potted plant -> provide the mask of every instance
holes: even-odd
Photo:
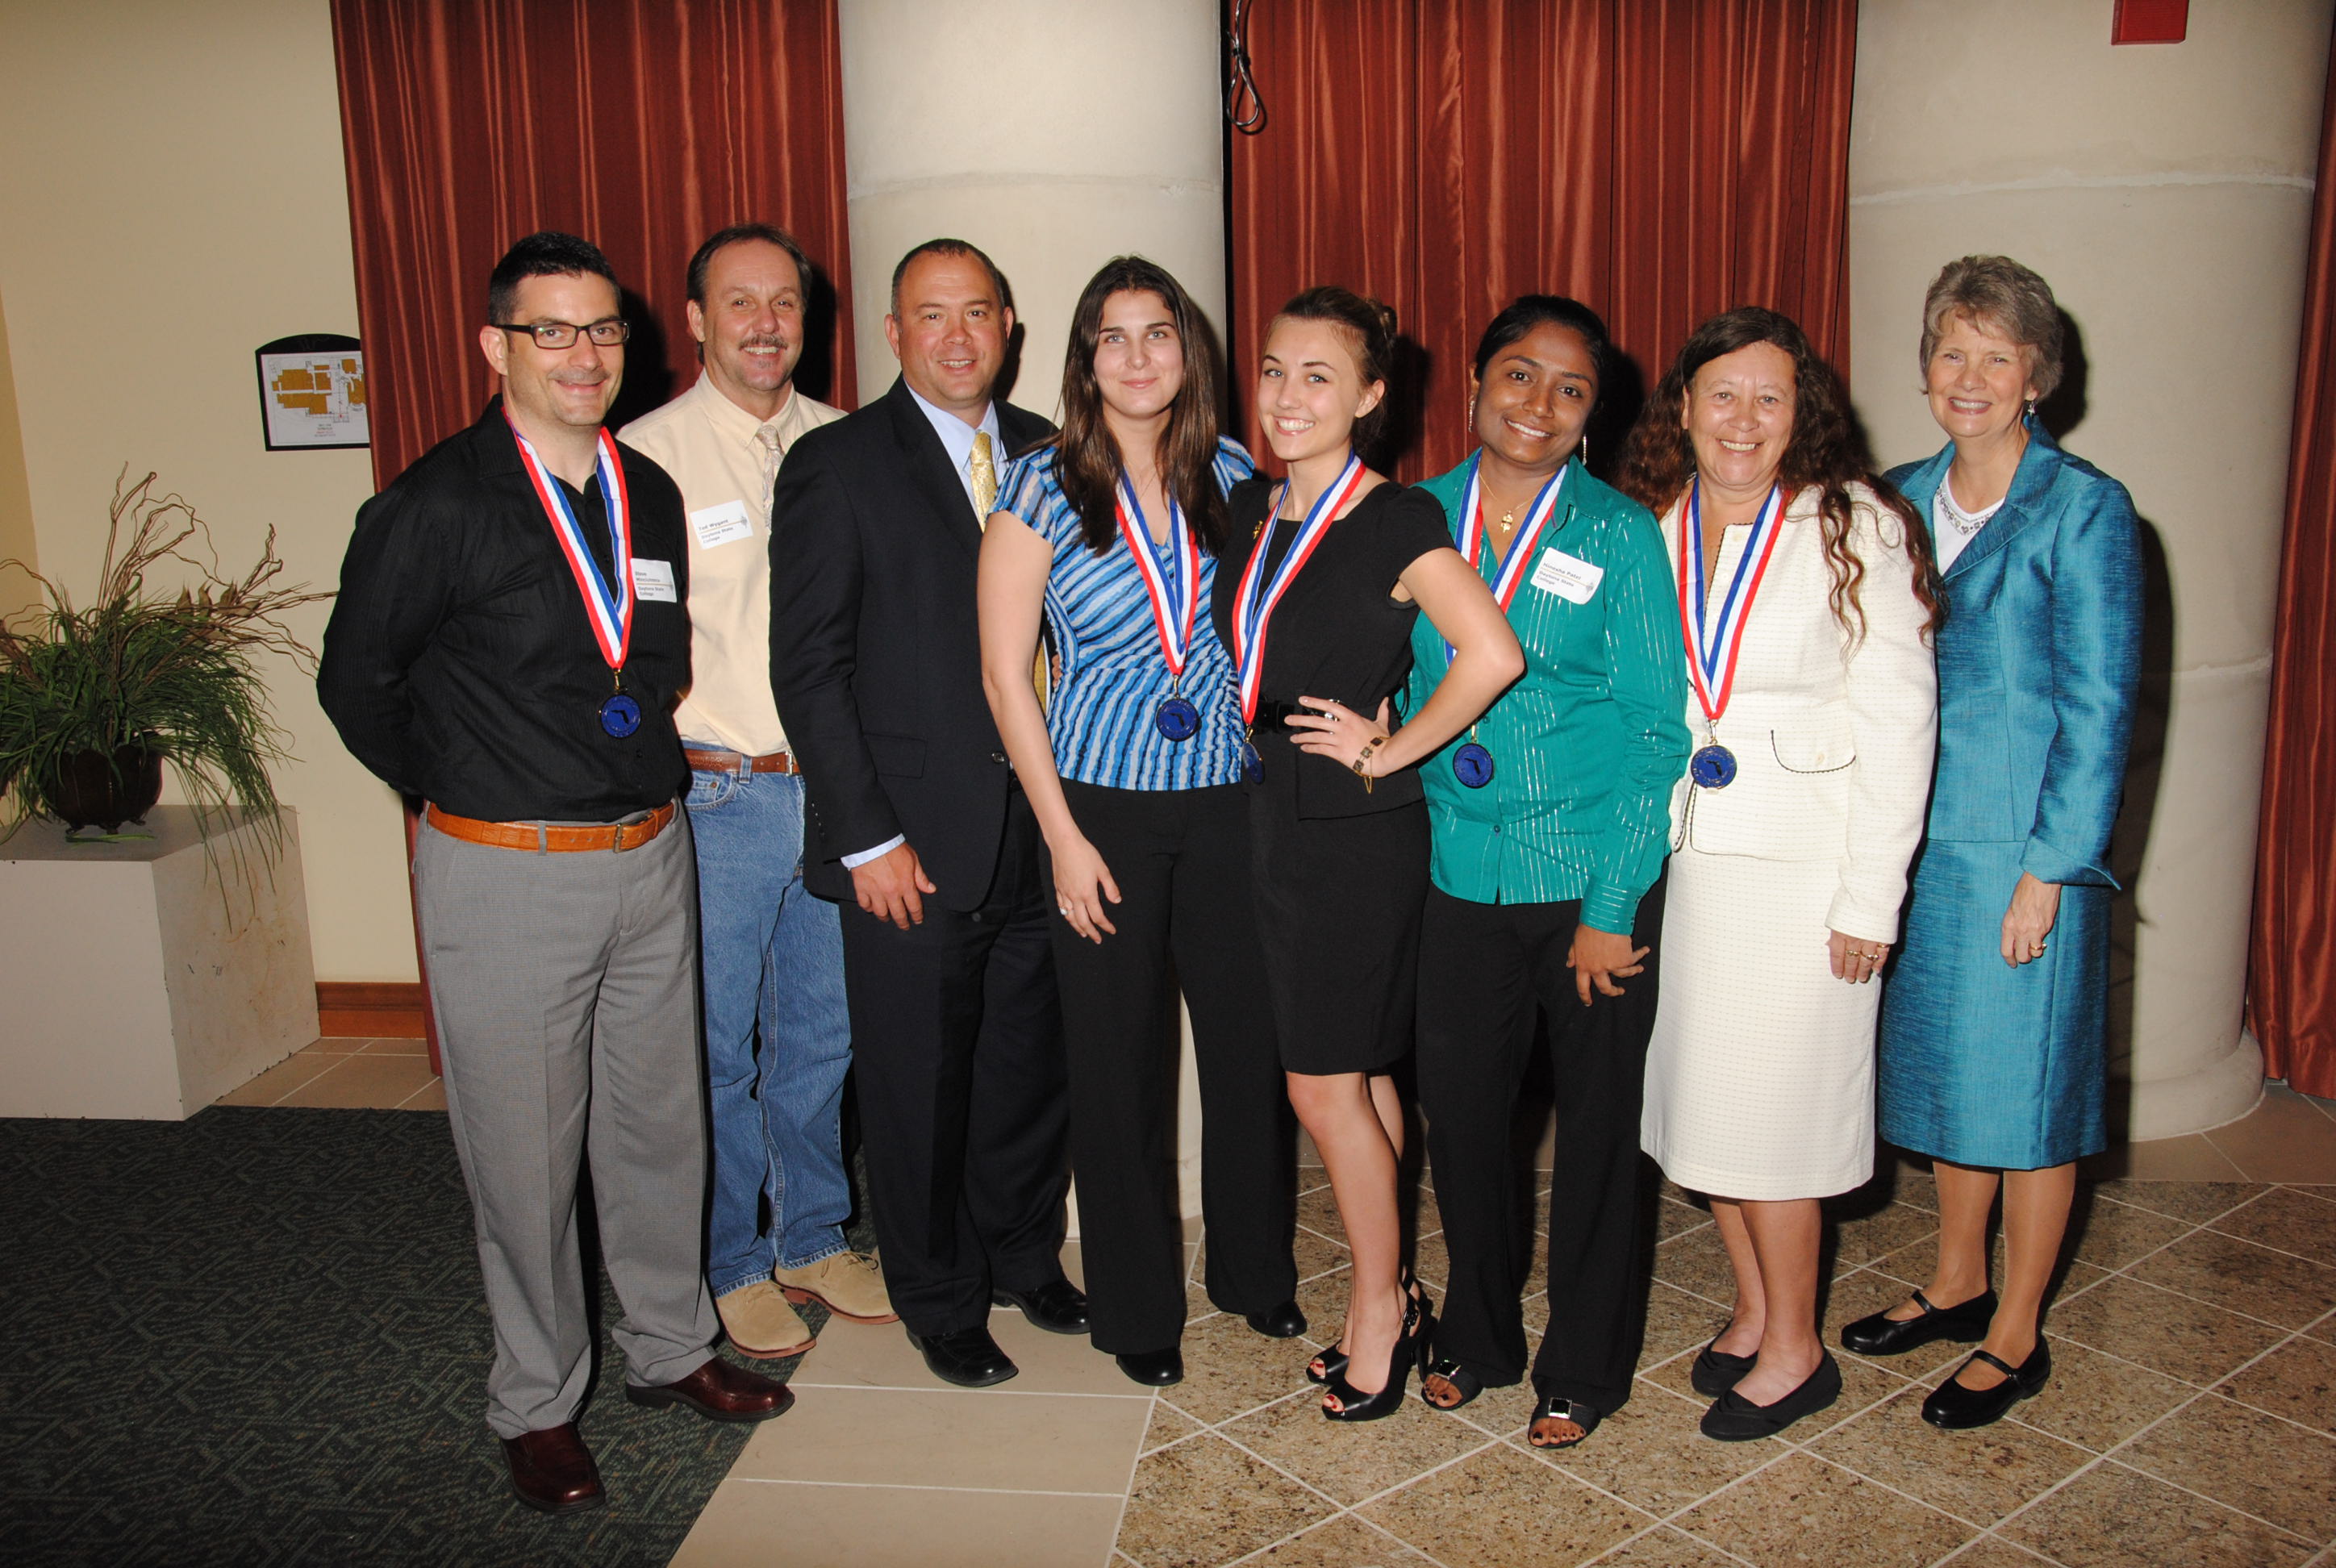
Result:
[[[241,579],[226,579],[182,549],[209,531],[189,503],[176,494],[154,495],[155,474],[128,484],[126,468],[114,488],[108,543],[93,601],[79,607],[55,581],[13,560],[42,587],[44,602],[0,628],[0,839],[35,815],[115,833],[124,822],[141,821],[160,796],[162,763],[170,763],[199,819],[207,823],[233,810],[258,828],[263,852],[272,856],[281,841],[269,765],[289,755],[270,714],[257,660],[271,651],[314,671],[316,655],[284,624],[285,612],[330,595],[273,585],[283,568],[270,530],[258,562]],[[174,593],[149,590],[148,573],[167,560],[173,579],[192,579]]]

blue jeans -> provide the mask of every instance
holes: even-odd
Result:
[[[713,1178],[707,1242],[707,1284],[716,1297],[769,1276],[774,1265],[796,1269],[847,1249],[842,1228],[851,1208],[851,1187],[842,1161],[840,1115],[842,1087],[852,1059],[838,908],[807,891],[802,878],[804,793],[799,775],[695,771],[687,802],[698,861],[704,1028],[710,1096]]]

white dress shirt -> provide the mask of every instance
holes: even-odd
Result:
[[[945,447],[971,506],[976,502],[970,467],[977,431],[989,435],[993,470],[1002,478],[1007,454],[1004,450],[994,399],[986,407],[978,425],[969,425],[957,415],[930,404],[909,385],[910,394],[931,424]]]

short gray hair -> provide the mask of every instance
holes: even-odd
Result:
[[[1925,300],[1919,358],[1924,374],[1948,321],[1960,315],[1987,333],[2010,339],[2029,352],[2029,378],[2039,399],[2049,396],[2061,379],[2064,331],[2061,314],[2049,285],[2038,273],[2015,260],[2002,256],[1970,256],[1950,262],[1931,284]]]

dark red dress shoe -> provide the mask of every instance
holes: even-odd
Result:
[[[686,1378],[659,1386],[626,1385],[625,1395],[629,1402],[647,1407],[686,1405],[709,1419],[730,1422],[755,1422],[776,1417],[790,1409],[795,1397],[784,1384],[734,1366],[715,1355]]]
[[[547,1514],[565,1514],[599,1506],[607,1500],[597,1466],[573,1423],[501,1439],[515,1496],[522,1505]]]

